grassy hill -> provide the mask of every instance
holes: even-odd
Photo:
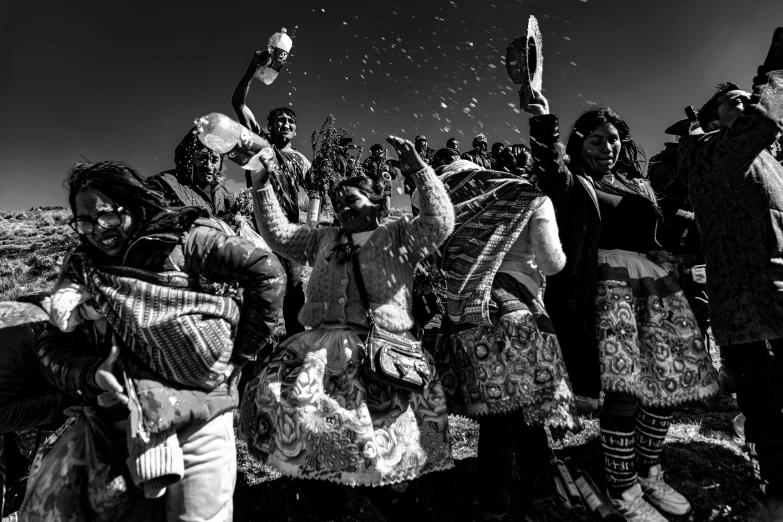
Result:
[[[733,433],[731,421],[737,412],[731,409],[723,411],[698,404],[678,409],[663,454],[662,461],[669,483],[684,494],[693,504],[693,513],[682,517],[668,517],[672,521],[757,521],[760,509],[752,479],[752,468],[743,451],[742,444]],[[0,300],[11,300],[21,294],[51,288],[63,255],[76,244],[76,236],[66,225],[71,213],[63,208],[21,212],[0,212]],[[422,501],[422,520],[441,521],[452,520],[454,515],[472,516],[477,500],[477,472],[476,451],[479,426],[472,421],[452,415],[450,419],[451,436],[456,462],[454,471],[429,475],[416,482]],[[310,506],[300,493],[296,482],[257,462],[247,452],[244,443],[238,441],[238,479],[235,497],[235,521],[315,521]],[[553,444],[559,458],[567,458],[590,474],[599,484],[603,482],[603,464],[597,418],[588,415],[585,419],[585,431]],[[348,520],[377,521],[381,518],[359,491],[352,493],[352,511]],[[516,477],[511,494],[517,499],[519,483]],[[394,209],[393,216],[401,215],[402,211]]]

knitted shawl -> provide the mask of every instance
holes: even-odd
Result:
[[[168,381],[208,391],[223,383],[231,369],[229,364],[240,313],[238,303],[231,297],[205,291],[203,285],[185,273],[179,272],[158,273],[130,267],[116,266],[94,267],[85,256],[80,256],[79,262],[72,261],[100,306],[105,311],[107,319],[114,332],[131,352],[154,372]]]
[[[491,287],[495,275],[506,254],[517,239],[534,211],[544,202],[546,196],[529,182],[505,172],[482,170],[470,162],[458,161],[446,167],[441,178],[447,189],[455,210],[456,224],[455,229],[442,248],[441,270],[446,274],[447,288],[447,314],[453,324],[469,323],[479,325],[491,325],[489,309]]]

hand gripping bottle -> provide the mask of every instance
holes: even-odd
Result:
[[[269,39],[268,46],[268,55],[265,64],[261,65],[256,72],[255,77],[260,80],[269,85],[274,81],[286,62],[289,53],[292,47],[292,40],[287,34],[286,28],[282,28],[280,32],[276,33]]]
[[[263,167],[259,155],[262,150],[268,149],[273,159],[275,156],[268,141],[225,115],[218,113],[212,113],[195,120],[198,132],[198,138],[205,146],[220,154],[226,154],[228,158],[247,170],[257,170]]]

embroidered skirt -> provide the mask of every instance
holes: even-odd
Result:
[[[426,473],[453,467],[445,396],[434,371],[432,383],[421,393],[414,393],[379,384],[367,374],[363,366],[364,344],[350,327],[323,326],[294,335],[284,342],[270,364],[247,385],[241,407],[240,436],[247,441],[251,454],[278,469],[281,473],[299,478],[327,480],[348,485],[382,486],[416,478]]]
[[[522,410],[527,424],[573,428],[580,424],[560,347],[551,322],[539,297],[520,287],[522,309],[504,315],[499,319],[493,318],[493,325],[477,326],[440,338],[436,356],[443,386],[449,398],[453,412],[473,417],[511,413]]]
[[[602,390],[626,393],[636,396],[642,404],[650,406],[671,406],[708,397],[719,390],[717,375],[694,315],[676,279],[665,270],[641,254],[622,250],[598,250],[599,276],[596,301],[596,319]]]

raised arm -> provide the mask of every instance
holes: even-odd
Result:
[[[731,127],[723,131],[697,136],[685,137],[681,143],[681,150],[686,152],[685,156],[689,156],[695,148],[704,149],[698,153],[700,158],[720,158],[713,165],[725,172],[736,172],[744,169],[764,150],[773,145],[783,131],[783,70],[777,70],[757,77],[749,104],[743,113],[739,116]],[[679,163],[683,166],[683,153]]]
[[[534,90],[531,102],[524,110],[534,115],[530,118],[530,137],[531,153],[533,160],[533,172],[537,178],[537,183],[540,189],[551,198],[556,209],[568,204],[568,198],[574,185],[574,177],[563,162],[564,156],[564,150],[560,140],[558,115],[550,114],[547,99],[539,92]]]
[[[327,229],[313,229],[307,226],[290,223],[281,208],[269,180],[269,172],[265,169],[251,173],[250,177],[252,186],[254,215],[258,229],[273,251],[301,264],[314,263],[320,241]]]
[[[282,307],[282,300],[285,292],[286,280],[285,270],[279,260],[269,250],[258,248],[249,241],[237,236],[229,236],[210,227],[202,226],[196,228],[189,234],[184,249],[187,272],[204,276],[207,280],[218,281],[236,280],[244,290],[244,303],[237,335],[232,356],[232,362],[241,365],[255,358],[256,354],[264,347],[272,336],[277,318]]]
[[[260,126],[256,121],[252,112],[246,104],[246,99],[249,92],[252,80],[259,66],[265,63],[268,56],[268,51],[256,51],[253,56],[237,86],[232,96],[232,106],[240,123],[259,135],[262,131]]]
[[[556,274],[562,270],[567,262],[560,242],[554,209],[551,200],[547,197],[544,202],[533,214],[530,218],[530,230],[535,261],[541,271],[547,276]]]
[[[437,177],[434,172],[415,151],[415,147],[411,142],[394,137],[390,137],[386,140],[395,148],[400,159],[401,170],[404,176],[412,178],[420,196],[419,203],[419,215],[401,228],[406,240],[407,252],[402,253],[414,264],[428,255],[435,252],[438,248],[453,231],[455,220],[453,205],[443,184]]]

